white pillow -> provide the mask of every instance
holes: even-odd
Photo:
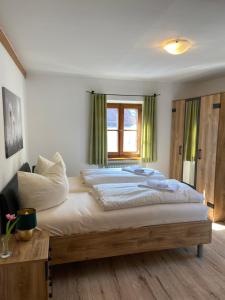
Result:
[[[38,174],[31,173],[19,171],[18,173],[18,182],[20,203],[22,208],[34,208],[38,211],[45,210],[58,205],[64,202],[68,194],[68,181],[63,167],[62,162],[58,162],[51,167],[46,171],[45,176]]]
[[[44,175],[44,174],[48,169],[54,165],[54,163],[61,162],[62,162],[63,167],[66,172],[66,167],[62,157],[60,153],[58,152],[56,152],[53,156],[51,161],[47,159],[42,156],[39,156],[37,162],[36,166],[34,170],[34,174],[35,173],[39,174]]]
[[[45,173],[48,169],[54,165],[54,162],[51,161],[41,156],[39,156],[37,162],[37,163],[34,169],[34,173],[41,174],[41,175]]]
[[[62,162],[63,167],[65,170],[66,172],[66,166],[64,161],[60,153],[58,152],[57,152],[53,155],[52,160],[53,162],[57,163],[58,162]]]

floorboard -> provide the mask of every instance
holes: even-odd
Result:
[[[200,259],[196,257],[196,247],[139,254],[90,261],[56,266],[53,269],[53,300],[74,300],[78,299],[87,300],[132,300],[171,299],[175,300],[186,299],[196,299],[200,300],[215,299],[225,299],[225,224],[213,224],[213,239],[211,244],[204,246],[204,256]]]

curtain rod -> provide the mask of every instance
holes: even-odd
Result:
[[[108,93],[96,93],[93,91],[88,91],[88,90],[85,92],[92,94],[104,94],[108,96],[125,96],[134,97],[138,97],[153,96],[157,96],[161,95],[159,94],[154,93],[153,95],[137,95],[121,94],[116,94],[110,93],[112,94]]]

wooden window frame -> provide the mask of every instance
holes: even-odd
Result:
[[[116,103],[107,103],[107,108],[114,108],[118,109],[118,130],[113,130],[115,129],[109,130],[107,128],[107,132],[110,131],[117,131],[118,133],[118,152],[108,152],[108,158],[111,159],[140,159],[141,157],[141,137],[142,117],[142,104],[136,104]],[[124,109],[127,109],[125,108],[132,109],[137,109],[138,111],[138,125],[137,130],[133,130],[134,131],[137,131],[137,152],[123,152],[123,138],[124,134],[123,134],[125,130],[124,129]],[[126,131],[132,131],[131,129]]]

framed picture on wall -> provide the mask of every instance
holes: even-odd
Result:
[[[3,104],[4,124],[5,146],[5,152],[6,158],[8,158],[23,148],[22,122],[21,109],[21,102],[20,98],[6,88],[4,87],[2,88]]]

